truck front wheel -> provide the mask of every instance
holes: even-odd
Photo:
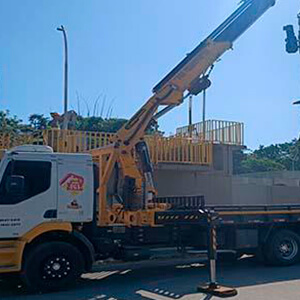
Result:
[[[81,252],[74,246],[68,243],[62,242],[50,242],[38,245],[30,251],[24,261],[21,277],[23,281],[29,289],[34,290],[50,291],[60,289],[75,283],[83,272],[84,268],[84,261]]]
[[[298,262],[300,257],[300,239],[298,235],[292,231],[288,230],[281,230],[276,232],[269,238],[265,247],[264,256],[267,263],[274,265],[280,265],[285,266],[294,264]]]

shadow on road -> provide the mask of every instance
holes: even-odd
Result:
[[[255,259],[250,257],[251,258],[242,259],[236,263],[230,266],[226,264],[222,265],[219,265],[218,272],[218,278],[220,282],[237,287],[249,286],[263,284],[300,279],[300,264],[292,266],[284,267],[267,266],[257,262]]]
[[[113,296],[116,299],[142,299],[135,292],[142,289],[149,291],[154,291],[160,289],[173,292],[182,295],[195,292],[198,285],[207,281],[208,277],[206,266],[201,264],[167,267],[156,267],[125,272],[111,271],[113,272],[96,272],[85,274],[82,280],[72,289],[49,294],[28,294],[19,281],[0,281],[0,299],[6,299],[15,300],[19,299],[26,300],[37,299],[42,300],[55,298],[56,300],[65,299],[75,300],[108,299]],[[260,264],[251,258],[245,258],[233,264],[223,263],[218,264],[218,281],[222,284],[239,288],[239,287],[259,285],[264,284],[299,279],[300,275],[300,265],[285,267],[271,267]]]

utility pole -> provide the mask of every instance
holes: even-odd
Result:
[[[67,36],[66,31],[63,25],[60,26],[62,27],[58,27],[57,30],[62,32],[63,33],[64,43],[64,54],[65,52],[64,59],[64,113],[66,119],[67,115],[66,114],[68,110],[68,51]],[[64,120],[63,125],[64,128],[62,129],[67,129],[67,120]]]

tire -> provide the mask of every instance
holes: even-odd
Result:
[[[284,266],[292,265],[299,262],[300,254],[300,239],[298,235],[294,232],[289,230],[280,230],[271,235],[266,244],[264,248],[264,257],[267,264],[275,265]]]
[[[84,269],[84,260],[80,251],[71,244],[63,242],[49,242],[47,243],[38,245],[30,251],[29,255],[25,258],[21,278],[22,280],[29,289],[33,291],[52,291],[64,288],[76,283],[76,282],[80,277]]]
[[[22,283],[20,279],[20,277],[18,273],[7,273],[2,275],[0,275],[0,284],[4,286],[8,289],[13,289],[15,288]],[[0,288],[1,290],[1,285]]]

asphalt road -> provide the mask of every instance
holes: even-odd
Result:
[[[85,274],[79,284],[72,289],[55,293],[47,294],[27,294],[23,287],[15,284],[0,281],[0,299],[20,300],[96,300],[100,299],[107,300],[129,300],[142,299],[165,300],[175,299],[186,300],[197,300],[218,299],[215,297],[210,297],[196,292],[196,288],[199,284],[207,282],[207,271],[204,263],[189,265],[181,265],[165,267],[156,267],[136,270],[108,271],[95,270],[93,273]],[[239,261],[234,264],[219,264],[218,271],[218,279],[220,283],[227,285],[236,287],[238,291],[238,295],[233,299],[252,300],[300,299],[300,265],[288,267],[268,267],[257,263],[250,258],[246,258]]]

